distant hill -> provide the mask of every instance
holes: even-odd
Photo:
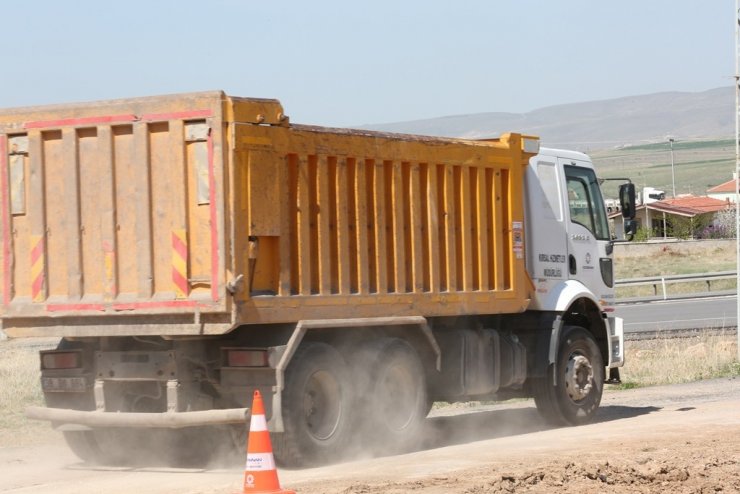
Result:
[[[666,92],[607,100],[551,106],[524,113],[485,113],[450,116],[425,120],[369,125],[361,127],[366,129],[415,134],[471,138],[494,137],[506,132],[521,132],[540,136],[543,146],[560,147],[585,151],[664,141],[669,135],[679,140],[735,137],[735,114],[734,87],[726,87],[695,93],[685,92]]]

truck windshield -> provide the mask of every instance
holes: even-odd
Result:
[[[604,203],[598,182],[593,170],[575,166],[564,166],[567,184],[568,199],[571,221],[583,226],[593,233],[598,240],[609,240],[609,232]]]

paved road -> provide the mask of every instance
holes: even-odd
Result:
[[[716,328],[731,327],[737,326],[737,319],[736,296],[725,297],[659,301],[644,303],[631,303],[617,306],[616,314],[625,319],[625,332],[657,331],[675,329]]]

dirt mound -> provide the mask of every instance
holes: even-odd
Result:
[[[548,492],[668,492],[740,492],[740,468],[737,460],[713,458],[707,460],[699,459],[696,465],[687,465],[685,461],[665,460],[654,461],[647,459],[642,465],[619,462],[615,463],[611,462],[579,464],[572,463],[556,464],[517,473],[497,475],[494,479],[481,486],[473,486],[463,492],[470,493]]]
[[[441,476],[406,482],[377,484],[364,483],[353,485],[342,490],[326,490],[343,494],[396,494],[412,492],[435,493],[493,494],[504,493],[604,493],[735,493],[740,492],[740,462],[737,458],[699,457],[668,459],[652,459],[648,457],[632,461],[620,459],[614,462],[588,462],[580,464],[572,462],[554,462],[534,468],[525,468],[500,472],[483,469],[467,472],[463,475]]]

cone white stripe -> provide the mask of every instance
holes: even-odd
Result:
[[[258,432],[267,431],[267,425],[265,415],[260,414],[258,415],[252,415],[250,422],[250,431],[254,431]]]
[[[246,470],[251,471],[265,471],[276,470],[274,458],[272,453],[247,453]]]

